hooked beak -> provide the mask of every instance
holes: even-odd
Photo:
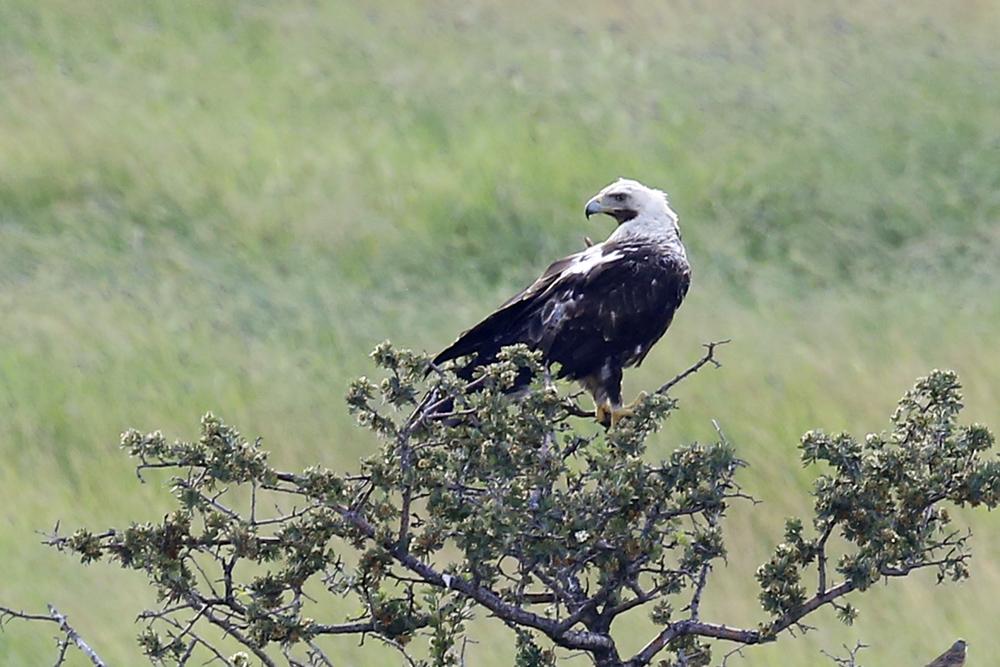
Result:
[[[604,212],[604,207],[598,198],[596,197],[587,203],[585,210],[586,217],[588,218],[595,214]]]

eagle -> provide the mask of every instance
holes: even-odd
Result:
[[[433,358],[434,365],[465,357],[471,359],[457,370],[459,376],[470,380],[475,369],[495,361],[502,347],[519,343],[541,352],[546,367],[558,364],[557,377],[579,382],[594,398],[596,419],[606,427],[613,426],[634,407],[643,394],[627,407],[623,405],[621,383],[624,368],[639,366],[670,325],[690,286],[691,271],[682,242],[677,214],[670,208],[666,194],[630,179],[620,179],[601,190],[585,206],[586,217],[603,212],[618,223],[607,240],[552,263],[536,281],[501,305],[497,310],[459,336],[456,341]]]

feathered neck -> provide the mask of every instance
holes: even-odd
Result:
[[[669,206],[664,198],[662,208],[658,207],[652,211],[644,211],[634,218],[619,225],[608,238],[606,243],[638,243],[659,245],[668,248],[672,251],[686,257],[685,250],[681,240],[681,234],[677,215]]]

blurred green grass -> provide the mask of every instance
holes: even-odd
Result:
[[[966,385],[969,418],[999,427],[1000,325],[1000,59],[994,47],[1000,12],[995,3],[763,2],[498,3],[485,1],[424,3],[112,1],[99,3],[0,2],[0,407],[1,604],[40,610],[50,601],[114,664],[138,664],[133,617],[150,600],[140,578],[101,565],[84,568],[40,545],[35,531],[141,521],[167,511],[166,493],[155,483],[140,485],[115,443],[128,426],[193,438],[199,415],[212,409],[272,449],[277,465],[351,467],[373,444],[351,425],[342,400],[348,378],[371,371],[364,354],[383,338],[417,349],[437,350],[556,259],[611,229],[580,214],[587,197],[621,174],[667,190],[681,218],[695,273],[694,287],[673,328],[642,369],[628,374],[628,392],[654,386],[698,358],[703,342],[732,337],[719,371],[704,371],[677,389],[682,406],[653,449],[714,436],[714,418],[751,464],[743,481],[764,506],[733,509],[730,563],[708,601],[726,623],[759,621],[751,573],[781,533],[784,516],[806,512],[810,474],[797,465],[795,442],[807,428],[880,430],[901,393],[933,366],[956,368]],[[962,634],[981,656],[1000,648],[987,626],[999,575],[1000,533],[982,513],[969,513],[976,535],[972,585],[933,587],[930,576],[864,596],[858,626],[844,630],[829,615],[818,632],[746,653],[743,665],[808,664],[858,638],[875,645],[863,655],[874,664],[923,664]],[[14,623],[0,635],[0,663],[18,665],[52,659],[50,631]],[[476,664],[504,664],[505,631],[482,624]],[[344,647],[344,664],[369,664],[372,648]]]

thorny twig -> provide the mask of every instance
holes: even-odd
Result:
[[[82,638],[69,623],[67,616],[61,613],[53,605],[48,605],[49,615],[32,614],[5,607],[0,607],[0,625],[9,618],[18,618],[26,620],[52,622],[56,623],[66,636],[59,641],[60,649],[56,664],[57,667],[65,661],[66,650],[70,644],[75,645],[91,662],[96,667],[107,667],[106,663],[98,655]]]
[[[676,376],[656,390],[656,394],[666,394],[670,389],[689,376],[695,373],[708,363],[712,363],[716,368],[721,367],[721,363],[716,360],[714,356],[716,347],[730,343],[731,339],[720,340],[703,345],[707,350],[706,354],[697,362],[689,368]]]
[[[856,657],[859,651],[871,646],[858,641],[853,649],[848,648],[846,644],[842,646],[848,651],[848,657],[844,658],[833,655],[824,650],[819,651],[824,655],[843,667],[861,667],[856,661]]]
[[[666,394],[673,387],[686,378],[695,373],[708,363],[713,364],[716,368],[721,367],[721,363],[715,357],[715,349],[719,346],[729,343],[732,339],[727,339],[702,345],[708,349],[704,356],[691,366],[657,389],[653,394],[660,395]],[[582,409],[572,400],[567,399],[562,404],[567,413],[573,416],[591,418],[595,417],[595,411]]]

